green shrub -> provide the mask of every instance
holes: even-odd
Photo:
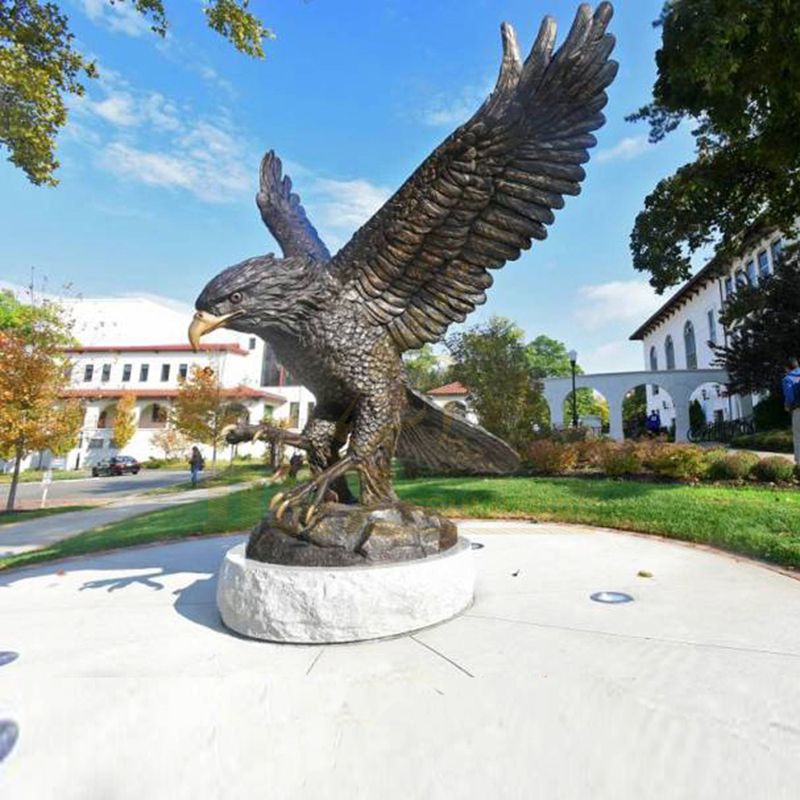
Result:
[[[525,453],[525,463],[535,471],[546,474],[556,474],[565,472],[574,468],[578,461],[578,450],[574,444],[561,442],[548,439],[533,440],[529,445]]]
[[[790,461],[780,456],[772,456],[759,460],[754,466],[752,472],[753,476],[759,481],[776,483],[789,481],[793,478],[795,471],[795,465]]]
[[[784,399],[780,390],[771,392],[754,406],[753,413],[753,420],[758,431],[765,431],[788,428],[791,423],[790,413],[784,408]]]
[[[736,437],[731,441],[731,446],[735,448],[759,450],[773,452],[778,452],[793,453],[793,444],[792,433],[790,429],[775,429],[749,435],[744,435]]]
[[[662,444],[650,451],[647,458],[648,466],[658,475],[683,480],[695,480],[699,478],[706,472],[707,466],[704,451],[699,446],[688,444]]]
[[[741,480],[747,478],[754,466],[758,463],[759,459],[755,454],[746,452],[732,453],[722,450],[706,453],[707,466],[706,477],[712,480]]]
[[[635,443],[611,443],[601,455],[601,466],[606,474],[613,477],[636,474],[642,471],[642,462],[640,450]]]

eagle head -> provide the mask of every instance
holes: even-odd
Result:
[[[196,311],[189,327],[188,335],[191,344],[197,350],[202,335],[223,327],[241,332],[262,335],[271,328],[294,334],[302,311],[308,311],[307,299],[317,292],[308,290],[315,284],[319,273],[315,263],[302,258],[280,259],[271,254],[246,260],[222,271],[205,286],[195,302]]]

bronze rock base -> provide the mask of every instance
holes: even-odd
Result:
[[[350,566],[421,559],[444,551],[456,544],[457,526],[446,518],[424,509],[400,503],[373,507],[327,503],[321,507],[318,517],[306,528],[300,528],[291,508],[279,522],[271,510],[252,532],[246,548],[246,557],[253,560],[278,564],[300,566]]]

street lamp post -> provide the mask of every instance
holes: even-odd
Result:
[[[576,365],[578,353],[574,350],[572,350],[568,353],[571,366],[572,390],[572,427],[577,429],[578,425],[577,405],[576,386]]]

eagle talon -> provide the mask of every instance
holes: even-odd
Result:
[[[273,510],[284,500],[286,493],[284,492],[279,492],[274,495],[269,504],[269,509]]]

